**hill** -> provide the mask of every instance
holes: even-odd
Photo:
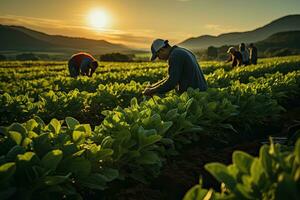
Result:
[[[188,48],[195,50],[196,49],[201,49],[206,48],[209,46],[214,46],[233,45],[238,44],[242,42],[247,43],[255,42],[263,40],[276,33],[281,32],[289,31],[300,30],[300,15],[289,15],[275,20],[268,24],[264,26],[251,31],[243,32],[237,32],[227,33],[216,36],[206,35],[188,39],[180,43],[179,45]]]
[[[271,48],[282,48],[299,49],[300,51],[300,31],[290,31],[286,32],[282,32],[274,34],[266,39],[262,41],[256,43],[256,45],[259,49],[264,50]]]
[[[37,52],[49,52],[64,53],[69,54],[80,51],[85,51],[89,52],[93,54],[102,54],[116,52],[128,53],[133,51],[135,51],[123,45],[111,43],[104,40],[96,40],[83,38],[62,36],[60,35],[51,35],[33,30],[24,27],[18,26],[14,26],[0,25],[0,51],[13,51],[20,52],[24,51]]]

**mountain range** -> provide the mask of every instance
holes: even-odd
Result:
[[[57,35],[51,35],[20,26],[0,25],[0,53],[11,52],[55,53],[68,55],[80,51],[86,51],[93,54],[102,54],[116,52],[133,54],[138,52],[142,52],[120,44],[116,44],[103,40],[98,40],[76,37],[72,37]],[[284,17],[277,19],[262,27],[250,31],[242,32],[225,33],[218,36],[204,35],[187,39],[177,45],[179,45],[194,50],[203,49],[212,46],[218,47],[226,45],[236,45],[242,42],[247,43],[263,41],[264,43],[259,45],[266,46],[267,43],[274,45],[276,44],[280,49],[280,42],[273,41],[278,39],[278,36],[270,37],[273,35],[282,32],[286,33],[279,38],[289,39],[290,31],[300,31],[300,15],[289,15]],[[293,33],[292,36],[298,35],[300,33]]]
[[[111,43],[104,40],[97,40],[75,37],[70,37],[58,35],[51,35],[33,30],[20,26],[16,26],[0,25],[0,51],[37,52],[43,52],[64,53],[68,54],[80,51],[85,51],[89,52],[93,54],[102,54],[114,52],[119,52],[128,53],[134,51],[128,47],[124,46],[125,45]]]
[[[217,47],[225,45],[234,45],[242,43],[242,42],[247,43],[257,42],[265,39],[276,33],[290,31],[300,30],[300,15],[290,15],[277,19],[268,24],[264,26],[250,31],[242,32],[237,32],[225,33],[217,36],[205,35],[197,37],[190,38],[185,40],[178,45],[194,50],[206,48],[210,46],[215,46]]]

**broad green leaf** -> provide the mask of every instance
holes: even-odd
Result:
[[[212,111],[214,111],[216,108],[218,104],[216,103],[218,102],[211,102],[207,104],[208,109]]]
[[[119,174],[118,170],[110,168],[105,168],[101,170],[101,174],[105,176],[106,177],[106,181],[109,182],[113,181],[114,179],[118,178]]]
[[[28,138],[30,138],[30,139],[38,137],[38,134],[33,131],[29,131],[28,134]]]
[[[104,138],[101,143],[101,147],[106,148],[110,148],[112,146],[114,139],[110,136],[108,136]]]
[[[171,120],[178,116],[178,109],[177,108],[169,110],[166,114],[166,118],[167,120]]]
[[[17,145],[20,145],[22,141],[22,134],[18,132],[14,131],[9,131],[8,134],[9,138],[13,140]]]
[[[137,162],[140,164],[147,164],[145,165],[152,164],[156,164],[160,162],[160,159],[156,152],[151,151],[147,151],[143,153],[141,153],[141,157],[137,158]]]
[[[48,186],[51,186],[60,184],[66,182],[70,181],[69,180],[69,177],[67,176],[48,176],[44,177],[42,181],[44,181],[42,182]]]
[[[185,195],[183,199],[184,200],[203,200],[207,194],[208,192],[208,190],[207,189],[203,189],[200,185],[195,185],[197,186],[192,187]]]
[[[33,142],[32,141],[31,139],[26,137],[26,139],[25,137],[22,143],[22,146],[25,147],[26,147]]]
[[[43,157],[41,161],[43,166],[48,169],[53,170],[55,170],[57,166],[60,162],[63,156],[63,152],[62,151],[57,149],[58,150],[53,150],[49,152]]]
[[[45,127],[45,123],[44,122],[40,117],[36,116],[34,116],[34,120],[38,123],[41,128],[44,128]]]
[[[61,126],[60,122],[56,119],[54,119],[56,118],[52,119],[48,126],[50,130],[56,134],[58,134],[60,132]]]
[[[138,102],[136,98],[134,98],[136,97],[132,98],[130,103],[131,107],[136,108],[138,108]]]
[[[31,119],[26,122],[25,123],[25,127],[28,131],[32,131],[34,128],[38,127],[39,124],[35,121],[37,120]]]
[[[24,147],[17,145],[14,146],[14,147],[10,149],[11,150],[7,153],[6,157],[8,157],[6,158],[12,161],[14,161],[16,159],[17,155],[22,154],[23,154],[27,151],[26,150]]]
[[[238,183],[236,186],[236,187],[240,194],[241,195],[243,196],[243,199],[252,199],[252,192],[249,188],[252,186],[246,184],[242,184]]]
[[[75,157],[81,156],[86,150],[87,149],[84,149],[80,150],[74,153],[72,156]]]
[[[74,130],[76,125],[79,125],[80,124],[79,121],[71,117],[66,117],[66,119],[65,120],[67,125],[70,130]]]
[[[148,130],[143,130],[143,134],[147,137],[150,136],[158,134],[157,133],[156,129],[146,129]]]
[[[149,136],[144,138],[141,144],[141,148],[143,148],[147,146],[152,145],[157,142],[159,142],[162,137],[159,135],[151,135]]]
[[[248,154],[241,151],[234,151],[232,158],[233,158],[233,162],[235,165],[241,172],[246,174],[250,174],[250,170],[252,163],[254,159],[253,157]]]
[[[13,162],[9,162],[7,163],[6,163],[0,166],[0,184],[2,184],[9,180],[9,179],[14,173],[16,169],[16,164]]]
[[[77,146],[76,144],[72,143],[67,143],[69,144],[65,144],[61,149],[62,150],[65,157],[69,156],[77,152],[78,151]]]
[[[189,99],[185,106],[186,106],[186,110],[190,110],[189,109],[191,106],[194,100],[192,97],[191,99]]]
[[[231,190],[234,190],[236,183],[235,179],[232,177],[228,171],[226,166],[222,164],[218,163],[210,163],[205,165],[205,169],[211,173],[219,182],[224,182],[226,186],[227,187]]]
[[[20,133],[22,136],[22,137],[26,137],[27,135],[27,131],[26,129],[22,124],[18,123],[14,123],[8,127],[9,131],[12,131]]]
[[[84,158],[80,157],[76,157],[74,158],[64,159],[64,161],[60,166],[65,170],[71,172],[75,174],[75,176],[81,177],[81,178],[85,177],[89,175],[91,171],[91,165],[90,161]]]
[[[83,132],[79,131],[73,131],[72,137],[74,142],[78,142],[79,140],[83,138]]]
[[[162,125],[159,130],[159,134],[161,135],[165,135],[166,132],[172,127],[173,123],[174,122],[169,121],[171,122],[163,122]]]
[[[85,179],[81,180],[81,184],[85,187],[92,189],[101,190],[105,190],[107,188],[106,183],[106,177],[103,175],[98,173],[94,173],[92,174],[91,174],[87,177]]]
[[[240,174],[239,172],[240,172],[238,168],[237,168],[235,164],[230,164],[232,165],[227,166],[227,169],[231,176],[234,177],[235,181],[236,179],[237,181]]]
[[[261,162],[262,166],[265,171],[267,176],[270,178],[274,177],[273,176],[272,159],[269,153],[269,147],[266,145],[265,145],[260,148],[260,154],[259,158]]]
[[[105,110],[100,113],[105,116],[106,116],[110,115],[111,111],[107,110]]]
[[[250,172],[252,179],[252,180],[258,187],[262,187],[264,183],[263,184],[263,179],[267,177],[265,176],[263,167],[261,163],[261,160],[257,158],[255,158],[251,166],[251,170],[250,168],[251,174]]]
[[[47,153],[53,149],[51,142],[51,140],[49,138],[49,134],[47,133],[43,133],[39,135],[39,136],[32,139],[33,141],[33,146],[35,151],[39,157],[41,157],[45,155]]]
[[[172,139],[168,138],[163,138],[159,141],[165,145],[173,145],[174,143],[174,141]]]
[[[26,152],[25,154],[17,155],[18,161],[24,161],[28,162],[32,160],[32,159],[36,154],[33,152]]]
[[[97,158],[100,160],[102,160],[114,154],[112,153],[115,152],[111,149],[100,149],[100,150],[97,154]]]
[[[90,125],[88,124],[79,124],[81,125],[76,125],[75,129],[73,130],[78,131],[79,131],[83,132],[85,136],[92,136],[92,130]]]
[[[151,119],[153,126],[156,126],[160,124],[161,122],[161,118],[159,114],[155,114],[151,116]]]

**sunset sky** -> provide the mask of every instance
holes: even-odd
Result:
[[[57,34],[71,36],[84,37],[94,39],[104,39],[111,42],[120,43],[137,48],[148,48],[154,38],[163,38],[168,39],[172,43],[177,43],[190,37],[204,35],[208,34],[215,35],[222,33],[234,31],[244,31],[251,30],[270,22],[275,19],[290,14],[300,14],[300,0],[192,0],[95,0],[91,1],[87,0],[0,0],[0,24],[16,25],[20,25],[51,34]]]

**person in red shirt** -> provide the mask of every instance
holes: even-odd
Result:
[[[73,55],[72,56],[68,62],[68,66],[70,74],[71,77],[75,77],[75,78],[80,75],[91,77],[96,70],[98,66],[98,63],[96,59],[91,55],[87,53],[81,52]]]

